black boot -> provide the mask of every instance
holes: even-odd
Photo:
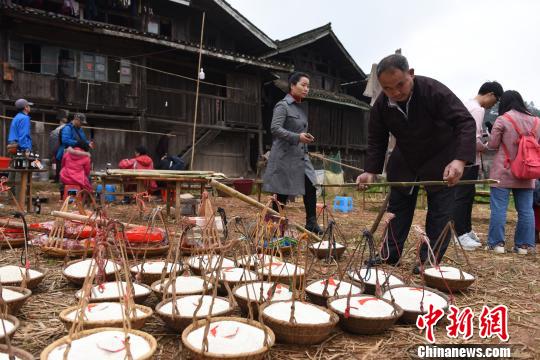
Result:
[[[323,233],[323,231],[320,227],[316,220],[316,218],[309,218],[306,222],[306,224],[305,229],[309,231],[318,235],[322,235]]]

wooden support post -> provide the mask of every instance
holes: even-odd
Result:
[[[179,221],[181,214],[181,197],[180,199],[181,193],[181,182],[175,182],[175,218],[177,222]]]

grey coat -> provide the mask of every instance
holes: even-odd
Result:
[[[284,99],[280,100],[275,106],[271,126],[271,132],[273,136],[273,142],[266,170],[263,179],[263,190],[267,192],[286,195],[305,195],[305,180],[304,175],[308,177],[312,184],[316,185],[316,175],[312,164],[309,158],[307,145],[299,142],[299,134],[303,132],[308,132],[308,126],[307,115],[303,105],[297,103],[291,95],[287,94]]]

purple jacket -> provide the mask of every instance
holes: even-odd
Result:
[[[488,144],[488,149],[497,150],[490,169],[490,178],[500,180],[499,184],[490,185],[493,187],[508,188],[516,188],[535,189],[534,180],[520,180],[515,178],[512,174],[509,166],[505,167],[506,156],[502,144],[506,145],[512,161],[517,154],[519,137],[517,133],[514,129],[510,121],[501,116],[499,116],[494,123]],[[514,110],[512,110],[506,113],[514,119],[522,133],[531,131],[534,125],[534,117],[522,113]],[[540,118],[539,125],[536,132],[537,141],[540,137]]]

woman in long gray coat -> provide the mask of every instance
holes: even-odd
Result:
[[[280,203],[286,204],[289,195],[303,195],[304,204],[306,213],[306,229],[316,233],[322,233],[316,218],[316,190],[314,186],[316,182],[316,177],[314,169],[309,158],[307,145],[315,140],[312,135],[308,133],[308,121],[305,107],[302,102],[309,92],[309,76],[301,72],[295,72],[289,76],[289,93],[275,105],[271,126],[271,130],[273,137],[273,143],[263,181],[264,181],[263,190],[268,192],[275,193]]]

